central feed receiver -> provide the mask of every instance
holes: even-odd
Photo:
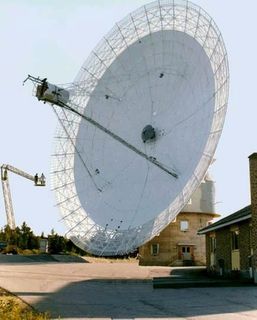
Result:
[[[150,140],[150,141],[155,139],[156,138],[156,134],[155,129],[151,126],[153,125],[148,125],[146,126],[145,126],[142,132],[141,136],[144,143]]]
[[[100,42],[83,65],[72,86],[64,89],[51,85],[45,92],[39,90],[38,99],[51,103],[60,123],[57,133],[56,150],[52,167],[52,180],[59,208],[68,229],[67,235],[81,248],[94,254],[109,256],[129,253],[155,236],[171,222],[187,203],[191,196],[203,179],[212,160],[223,126],[227,105],[229,81],[227,54],[222,37],[215,23],[204,10],[188,1],[168,1],[164,0],[151,3],[133,12],[118,23]]]

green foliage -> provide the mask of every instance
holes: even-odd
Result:
[[[50,316],[46,313],[40,313],[36,311],[17,297],[0,288],[0,319],[11,320],[45,320],[50,319]]]
[[[20,230],[19,238],[18,247],[22,249],[31,249],[29,250],[35,249],[39,249],[39,238],[35,236],[33,232],[29,226],[24,222],[23,223]]]
[[[54,254],[62,253],[66,251],[66,239],[62,236],[57,235],[59,234],[52,232],[51,231],[51,235],[48,236],[48,249],[49,253]]]
[[[85,255],[85,251],[82,250],[75,246],[71,240],[59,235],[52,230],[50,235],[48,237],[48,252],[51,254],[67,253],[72,254]]]
[[[74,245],[72,241],[63,236],[57,234],[53,228],[47,238],[42,231],[41,237],[35,235],[29,226],[28,226],[24,221],[21,226],[17,227],[13,230],[7,225],[4,228],[0,229],[0,242],[4,242],[8,245],[4,249],[0,250],[0,252],[4,253],[21,254],[36,254],[40,253],[40,238],[48,239],[48,252],[51,254],[57,254],[64,253],[84,255],[86,253]]]
[[[75,246],[71,240],[66,238],[66,252],[69,252],[70,254],[79,255],[84,256],[82,255],[87,255],[87,253],[83,250],[76,246]]]
[[[7,248],[4,248],[1,252],[1,253],[10,254],[16,254],[18,253],[18,249],[16,245],[15,245],[10,244],[5,247]]]
[[[19,249],[23,250],[27,249],[31,250],[35,249],[39,249],[39,237],[36,236],[31,229],[24,221],[21,227],[16,227],[13,231],[7,224],[0,232],[0,241],[3,241],[7,243],[7,250],[9,246],[13,246],[12,249],[16,246],[16,250]],[[9,252],[9,250],[6,251]]]

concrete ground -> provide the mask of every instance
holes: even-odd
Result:
[[[172,268],[166,267],[139,267],[136,262],[128,263],[19,263],[4,263],[0,261],[0,286],[16,294],[40,311],[49,311],[53,318],[70,319],[133,319],[137,318],[146,319],[174,319],[238,320],[257,320],[257,286],[242,287],[170,289],[153,289],[152,277],[167,276],[171,274]]]

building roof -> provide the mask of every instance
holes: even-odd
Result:
[[[257,153],[254,153],[252,154],[247,158],[252,159],[257,159]]]
[[[199,234],[205,234],[212,231],[231,225],[238,222],[246,220],[251,218],[251,206],[249,205],[238,211],[206,227],[199,230],[198,233]]]

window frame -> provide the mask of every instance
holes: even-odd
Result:
[[[216,236],[212,236],[210,237],[209,238],[209,244],[210,252],[212,253],[216,253],[216,252],[217,243]]]
[[[159,255],[159,247],[160,249],[159,243],[154,243],[152,244],[151,245],[151,254],[152,256],[156,256]]]
[[[187,220],[180,220],[180,231],[185,232],[189,230],[189,221]],[[187,225],[184,227],[183,226],[182,227],[183,223]]]
[[[239,230],[234,230],[232,231],[231,232],[231,247],[232,251],[240,250],[239,249]]]

